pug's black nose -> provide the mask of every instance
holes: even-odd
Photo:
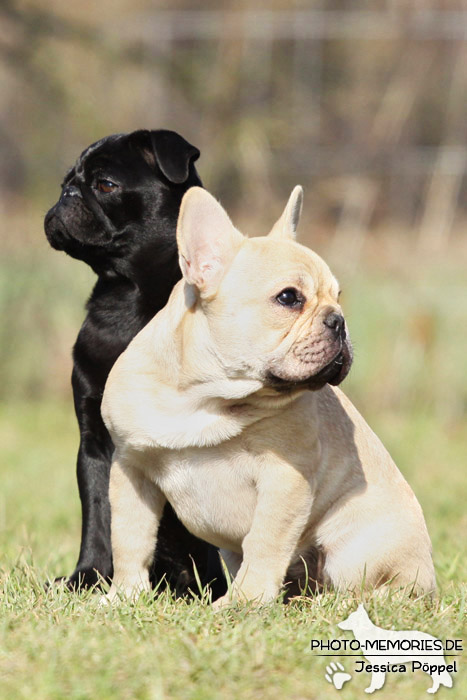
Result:
[[[336,338],[340,336],[345,339],[345,324],[344,317],[340,314],[336,312],[332,312],[322,321],[326,326],[334,332]]]
[[[65,186],[62,192],[61,197],[62,200],[74,197],[82,197],[82,195],[79,189],[79,188],[74,185],[68,185],[66,186]]]

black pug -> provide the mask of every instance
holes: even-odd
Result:
[[[166,130],[140,130],[129,134],[112,135],[88,147],[65,177],[60,198],[45,216],[45,231],[51,246],[87,263],[99,277],[87,304],[87,314],[74,347],[72,382],[75,409],[80,431],[77,471],[79,491],[82,507],[82,534],[79,558],[75,570],[67,580],[69,588],[86,587],[96,584],[100,576],[108,580],[112,575],[112,566],[108,488],[113,445],[101,417],[100,406],[105,383],[111,367],[133,338],[166,303],[173,287],[180,277],[175,234],[180,202],[186,190],[201,183],[194,165],[200,152],[175,132]],[[179,595],[196,588],[193,567],[194,562],[203,585],[213,580],[213,599],[224,592],[225,585],[217,553],[211,546],[189,534],[168,505],[161,523],[151,578],[154,584],[164,579]]]

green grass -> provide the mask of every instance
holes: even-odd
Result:
[[[67,271],[80,265],[63,258],[46,276],[41,266],[8,265],[9,280],[17,279],[17,287],[5,284],[0,302],[8,313],[3,338],[16,344],[1,366],[4,377],[2,395],[11,399],[0,404],[0,480],[0,698],[47,700],[98,698],[219,700],[259,698],[276,699],[362,698],[370,679],[367,673],[358,674],[338,693],[324,678],[327,659],[310,653],[310,639],[353,638],[335,626],[360,601],[359,594],[331,593],[259,609],[240,608],[214,614],[204,602],[175,601],[166,593],[114,608],[99,608],[97,595],[72,595],[60,586],[45,590],[44,581],[72,571],[79,546],[80,512],[74,469],[78,438],[68,386],[69,361],[62,366],[56,359],[68,353],[82,313],[81,308],[90,279],[85,276],[74,278],[69,298],[64,291],[70,283]],[[377,625],[399,629],[420,629],[442,638],[466,638],[467,518],[465,506],[467,438],[465,427],[467,346],[465,267],[454,259],[444,271],[435,263],[410,276],[405,267],[368,266],[353,279],[341,275],[344,291],[343,300],[356,350],[355,366],[344,388],[388,447],[422,504],[432,540],[439,589],[434,601],[365,596],[368,612]],[[390,674],[377,696],[388,699],[424,697],[431,679],[420,673]],[[439,697],[467,698],[467,677],[464,654],[452,689],[441,688]],[[14,324],[24,301],[29,305],[26,319]],[[47,297],[58,295],[60,299],[48,313]],[[354,672],[352,659],[341,657],[347,671]]]
[[[238,609],[215,614],[202,602],[175,601],[165,593],[155,599],[145,598],[135,604],[123,603],[117,609],[100,608],[95,594],[74,595],[59,587],[44,591],[45,580],[72,570],[79,543],[79,508],[73,465],[78,436],[70,405],[21,403],[1,406],[0,436],[4,450],[0,520],[2,553],[0,591],[0,697],[41,700],[98,698],[188,698],[192,699],[283,698],[322,698],[336,692],[324,678],[327,659],[310,654],[310,639],[353,638],[335,626],[360,601],[360,595],[328,593],[284,606],[279,603],[261,610]],[[427,418],[408,422],[389,414],[384,421],[386,442],[408,467],[404,470],[423,504],[433,541],[439,591],[434,601],[366,597],[367,608],[374,622],[384,627],[420,629],[443,638],[465,638],[466,589],[465,550],[466,515],[464,507],[465,477],[461,468],[467,445],[466,434],[438,435],[435,424]],[[420,698],[429,686],[430,678],[421,673],[389,676],[380,694],[384,698]],[[368,684],[369,674],[355,674],[341,692],[343,698],[359,698]],[[467,682],[462,659],[453,689],[438,691],[454,698],[466,698]],[[439,455],[448,456],[452,471],[439,467]],[[340,658],[348,671],[354,670],[351,659]]]
[[[324,678],[327,659],[310,653],[310,639],[350,638],[337,629],[335,623],[356,606],[357,598],[329,594],[313,600],[304,600],[285,606],[278,604],[259,610],[240,609],[216,614],[200,603],[175,602],[164,594],[156,600],[143,599],[134,605],[124,604],[110,610],[99,608],[95,596],[73,597],[61,590],[46,594],[28,566],[22,565],[12,574],[6,598],[2,626],[1,691],[4,698],[129,698],[246,698],[321,698],[334,691]],[[368,601],[367,607],[372,618],[383,627],[416,627],[441,636],[460,636],[461,605],[445,598],[430,607],[423,601],[411,603]],[[390,676],[381,694],[385,698],[420,697],[431,681],[423,673],[408,674],[403,677]],[[354,674],[343,695],[352,699],[361,697],[369,677]],[[460,673],[450,694],[456,698],[465,697],[465,680]],[[354,670],[350,660],[341,658],[348,671]]]

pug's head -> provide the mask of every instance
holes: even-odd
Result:
[[[53,247],[87,263],[99,274],[122,274],[132,277],[132,273],[142,269],[151,261],[153,265],[163,263],[163,258],[176,251],[175,228],[181,199],[188,188],[201,183],[194,166],[200,151],[175,132],[164,130],[140,130],[131,133],[114,135],[104,138],[88,147],[65,176],[59,201],[47,212],[44,224],[47,237]]]
[[[291,392],[298,389],[320,389],[327,383],[337,385],[346,377],[352,363],[352,350],[347,328],[339,302],[339,285],[326,263],[314,252],[294,240],[300,215],[303,195],[301,187],[295,187],[282,215],[268,236],[248,239],[236,230],[220,204],[205,190],[194,188],[184,195],[177,230],[180,266],[187,285],[186,297],[193,310],[203,315],[209,339],[207,345],[228,379],[250,379],[281,392]]]

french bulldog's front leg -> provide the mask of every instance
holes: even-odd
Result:
[[[265,603],[271,601],[278,595],[292,557],[309,518],[312,502],[312,491],[308,480],[299,472],[284,463],[269,461],[262,470],[257,485],[257,501],[252,526],[242,544],[243,560],[232,584],[231,590],[214,604],[217,609],[236,599]]]
[[[111,508],[111,533],[114,574],[111,588],[107,596],[111,601],[119,592],[130,598],[143,590],[150,590],[149,571],[155,549],[158,528],[166,499],[156,485],[147,479],[143,472],[130,464],[123,458],[116,455],[111,468],[109,493]]]

